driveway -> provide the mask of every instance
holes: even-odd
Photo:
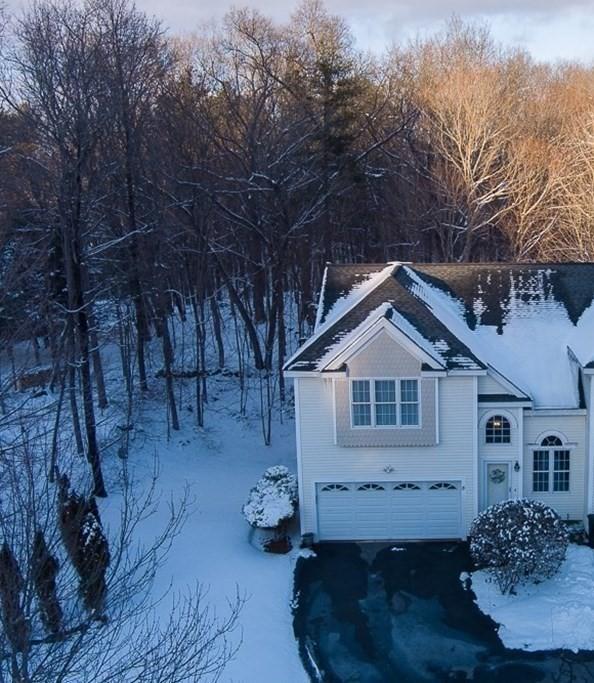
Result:
[[[336,543],[316,546],[316,557],[298,560],[295,580],[296,598],[294,626],[304,664],[313,681],[365,683],[409,683],[436,681],[473,681],[479,683],[528,683],[539,681],[555,683],[592,683],[594,679],[594,652],[572,653],[563,651],[528,653],[504,648],[497,637],[496,624],[477,609],[471,592],[464,589],[459,579],[460,572],[472,569],[465,544],[418,543],[387,546]]]

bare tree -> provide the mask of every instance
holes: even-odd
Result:
[[[91,681],[178,682],[216,680],[240,643],[234,635],[242,600],[236,596],[230,599],[228,613],[219,617],[207,606],[200,585],[184,595],[169,595],[170,609],[164,609],[164,597],[154,598],[153,581],[184,521],[188,503],[187,496],[172,505],[162,530],[144,547],[137,542],[139,528],[155,510],[154,484],[138,498],[124,469],[117,502],[120,513],[112,528],[103,525],[97,505],[82,492],[66,491],[62,475],[62,485],[48,483],[45,435],[28,428],[19,434],[17,429],[9,446],[3,448],[2,486],[5,493],[0,502],[0,526],[4,545],[0,554],[0,680],[22,683]],[[100,566],[89,552],[102,536],[105,550]]]

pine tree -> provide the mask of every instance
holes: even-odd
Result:
[[[60,480],[59,511],[58,517],[63,542],[70,560],[80,579],[79,589],[85,608],[100,615],[104,608],[107,589],[105,575],[110,562],[109,545],[103,530],[95,497],[82,497],[71,489],[67,477],[63,476]]]
[[[59,601],[56,588],[56,579],[59,569],[59,564],[55,557],[49,551],[42,530],[37,530],[34,540],[32,558],[32,576],[39,605],[42,622],[47,631],[53,634],[59,633],[61,629],[63,614]]]
[[[24,585],[22,574],[17,561],[11,548],[4,542],[0,551],[0,602],[2,610],[3,627],[7,637],[16,651],[25,652],[30,632],[30,627],[23,610],[22,596]]]

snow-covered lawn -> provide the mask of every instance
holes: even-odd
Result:
[[[532,651],[558,649],[577,650],[594,650],[594,551],[587,547],[570,544],[567,555],[559,571],[554,577],[539,584],[529,584],[518,587],[515,595],[502,595],[496,585],[490,581],[486,571],[478,571],[471,574],[471,589],[476,594],[478,607],[500,625],[499,636],[506,648]]]
[[[139,424],[139,433],[131,450],[130,461],[137,487],[150,484],[155,453],[159,462],[158,488],[161,499],[158,512],[143,524],[141,542],[150,543],[167,521],[167,502],[180,500],[187,485],[193,501],[191,513],[181,533],[175,540],[166,564],[159,572],[155,586],[155,596],[166,590],[171,582],[173,592],[179,592],[199,582],[209,590],[205,600],[223,616],[228,612],[228,600],[232,601],[238,591],[246,600],[239,619],[241,632],[236,632],[236,642],[242,641],[236,657],[227,667],[221,681],[237,683],[301,683],[308,680],[299,659],[296,641],[293,635],[291,607],[293,572],[298,549],[285,556],[267,554],[252,547],[249,542],[250,528],[241,512],[250,489],[270,465],[283,464],[295,471],[294,424],[290,418],[283,424],[274,424],[272,446],[263,446],[258,420],[242,418],[233,412],[234,388],[218,393],[208,412],[206,430],[200,430],[192,426],[193,415],[184,411],[181,430],[167,442],[164,406],[148,401]],[[102,505],[104,519],[109,519],[110,508],[117,507],[117,496],[110,496]],[[168,609],[171,600],[166,600],[162,610]]]

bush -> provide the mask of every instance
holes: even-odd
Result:
[[[487,508],[474,520],[470,532],[470,550],[473,560],[478,568],[483,568],[490,572],[502,593],[512,592],[519,583],[526,581],[539,582],[555,574],[564,559],[568,542],[568,535],[565,525],[555,510],[538,501],[524,499],[504,501]]]
[[[58,521],[63,542],[70,560],[79,575],[80,583],[80,593],[86,608],[101,619],[106,595],[106,574],[110,561],[108,542],[103,530],[95,498],[81,496],[71,489],[69,479],[64,474],[59,481],[58,512]]]
[[[247,502],[243,507],[243,513],[250,526],[263,529],[284,527],[295,514],[297,505],[297,483],[296,478],[285,466],[274,466],[267,469],[262,477],[250,491]]]

